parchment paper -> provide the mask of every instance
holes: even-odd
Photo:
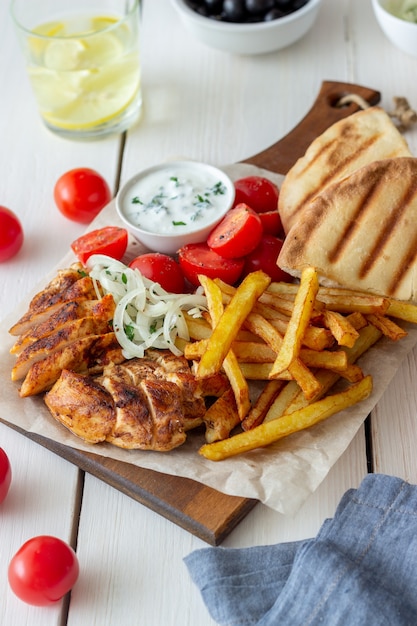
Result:
[[[33,291],[1,325],[0,334],[1,419],[31,433],[35,433],[80,450],[98,454],[164,473],[191,478],[227,494],[257,499],[266,505],[284,514],[294,515],[311,493],[315,491],[335,463],[346,449],[367,416],[377,403],[389,384],[407,353],[414,347],[417,341],[417,328],[408,326],[408,336],[396,343],[383,339],[362,358],[359,362],[365,373],[373,376],[374,387],[370,398],[305,431],[290,436],[271,446],[218,462],[209,461],[198,454],[198,449],[204,442],[204,435],[190,432],[184,445],[168,453],[141,451],[125,451],[109,444],[87,445],[52,418],[41,397],[20,398],[18,394],[18,384],[11,381],[10,373],[16,358],[8,353],[14,341],[7,331],[26,311],[31,297],[46,285],[59,268],[66,268],[76,259],[70,251],[57,267],[39,284],[34,286]],[[279,186],[283,177],[244,163],[224,168],[233,179],[252,174],[262,174],[276,181]],[[103,226],[120,224],[112,201],[90,225],[89,230]],[[132,257],[142,252],[141,244],[130,242],[129,253]]]

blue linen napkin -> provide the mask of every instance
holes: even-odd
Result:
[[[339,626],[415,626],[417,622],[417,487],[398,478],[381,474],[369,474],[362,482],[359,488],[347,491],[339,503],[334,518],[326,520],[315,539],[274,545],[237,549],[219,547],[196,550],[184,559],[192,579],[199,589],[212,618],[221,626]]]

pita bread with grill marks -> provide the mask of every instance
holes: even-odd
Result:
[[[384,110],[379,107],[371,107],[365,110],[360,111],[334,124],[311,143],[304,156],[299,159],[287,174],[281,187],[278,208],[286,234],[313,198],[325,187],[348,175],[365,165],[377,160],[391,158],[412,156],[405,140]]]
[[[303,211],[303,219],[296,222],[287,235],[278,260],[278,266],[294,276],[299,276],[303,268],[310,265],[316,268],[322,283],[333,283],[352,289],[366,291],[407,301],[417,301],[417,158],[400,157],[373,162],[363,167],[319,193]]]

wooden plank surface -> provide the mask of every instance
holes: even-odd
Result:
[[[256,504],[256,500],[240,497],[226,495],[199,483],[186,478],[163,474],[93,454],[83,452],[63,445],[46,438],[29,434],[30,438],[69,461],[177,524],[211,545],[219,545],[224,539]],[[354,94],[365,100],[370,104],[376,104],[380,98],[379,92],[367,87],[330,81],[325,81],[322,86],[319,93],[309,112],[290,133],[261,153],[244,161],[280,174],[285,174],[291,166],[304,152],[311,141],[333,123],[352,114],[360,108],[355,101],[346,106],[339,106],[340,99],[345,95]]]

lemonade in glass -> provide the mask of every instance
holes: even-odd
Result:
[[[17,0],[12,1],[12,10],[26,57],[29,76],[42,119],[48,128],[61,135],[72,138],[92,138],[126,130],[139,118],[142,104],[139,47],[139,31],[140,23],[139,0]]]

